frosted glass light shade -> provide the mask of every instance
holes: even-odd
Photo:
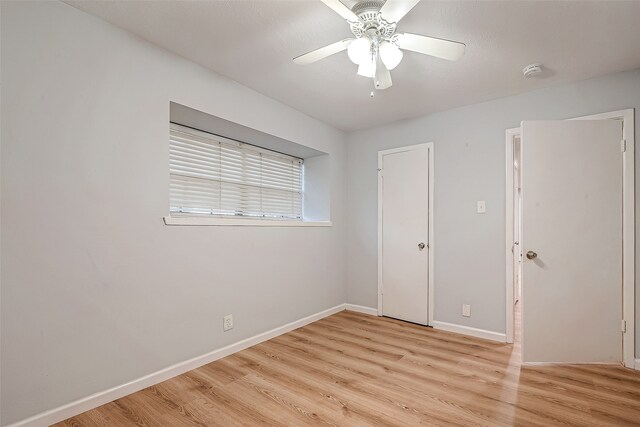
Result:
[[[398,66],[401,61],[403,57],[403,52],[394,44],[386,41],[381,43],[379,51],[382,61],[388,70],[392,70]]]
[[[365,36],[363,36],[351,42],[348,47],[348,55],[351,61],[355,64],[359,65],[368,60],[370,55],[371,47],[371,42],[369,38]]]
[[[376,73],[376,63],[375,59],[371,59],[366,61],[360,64],[357,73],[358,75],[370,78],[374,78]]]

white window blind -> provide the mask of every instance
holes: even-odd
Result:
[[[302,220],[302,171],[303,161],[297,158],[192,129],[172,123],[170,131],[170,211],[172,215],[206,215],[274,219]]]

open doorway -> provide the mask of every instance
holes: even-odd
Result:
[[[513,252],[514,274],[513,282],[514,284],[514,305],[520,301],[522,293],[522,247],[520,243],[522,232],[522,191],[521,184],[522,180],[521,167],[521,135],[515,135],[513,141],[514,151],[513,158],[513,172],[514,176],[513,193],[514,227],[514,242],[512,252]]]
[[[522,293],[522,247],[520,243],[522,234],[522,189],[521,185],[522,179],[522,149],[520,128],[506,130],[506,142],[507,162],[506,166],[507,184],[506,199],[507,229],[507,278],[507,329],[506,334],[508,343],[519,343],[520,336],[520,313]]]
[[[603,298],[598,298],[588,293],[597,289],[584,284],[595,275],[587,273],[598,266],[620,265],[621,276],[616,279],[613,274],[605,274],[610,285],[620,284],[618,289],[611,288],[602,295],[618,293],[611,305],[618,304],[618,314],[607,317],[608,337],[617,334],[621,356],[610,359],[621,361],[628,367],[634,366],[634,262],[635,257],[634,210],[634,110],[624,110],[576,119],[592,122],[574,126],[565,121],[545,122],[525,122],[526,136],[523,141],[521,128],[508,129],[506,135],[506,341],[522,345],[520,338],[528,345],[524,360],[533,363],[591,363],[584,354],[555,354],[573,347],[582,338],[580,348],[602,343],[604,339],[594,339],[596,328],[582,328],[577,331],[589,329],[589,333],[567,333],[572,324],[584,324],[585,320],[603,318]],[[575,182],[553,173],[566,167],[568,141],[575,139],[572,153],[586,154],[585,141],[595,135],[595,129],[612,131],[608,138],[597,137],[591,150],[604,146],[605,139],[612,145],[605,150],[608,161],[620,172],[604,173],[605,159],[599,154],[590,160],[586,157],[580,161],[589,172]],[[589,254],[604,245],[575,243],[577,237],[594,235],[606,225],[615,228],[604,234],[607,239],[621,231],[622,240],[588,263],[584,254],[574,258],[570,243],[592,248]],[[580,230],[590,229],[590,233],[572,234],[572,239],[567,239],[566,213],[571,212],[572,226],[595,211],[594,206],[620,206],[615,220],[588,221],[589,226],[580,226]],[[615,191],[596,193],[605,181],[584,185],[586,178],[593,178],[595,172],[606,177],[620,176]],[[580,204],[590,197],[604,202],[586,208]],[[617,252],[616,247],[620,248],[620,258],[610,263],[605,257]],[[583,136],[562,136],[564,131],[578,132],[582,128]],[[573,275],[563,274],[570,270],[582,274],[579,281]],[[619,194],[620,200],[609,200],[608,194]],[[545,135],[545,144],[539,145],[541,133]],[[554,342],[562,342],[567,344],[548,347]],[[607,361],[607,358],[593,356],[598,360]],[[562,197],[550,197],[558,192]],[[595,128],[585,133],[588,126]],[[579,306],[586,310],[573,310]]]

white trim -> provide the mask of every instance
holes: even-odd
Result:
[[[345,310],[345,303],[336,306],[251,337],[191,359],[173,365],[135,380],[77,400],[68,404],[41,413],[13,424],[7,427],[39,427],[45,425],[49,425],[59,422],[138,391],[222,358],[291,331],[339,312]]]
[[[383,183],[381,171],[382,167],[382,157],[384,152],[378,151],[378,157],[377,174],[378,180],[377,203],[378,207],[377,212],[377,316],[383,316],[382,281],[382,255],[383,251],[382,236],[383,232],[382,221],[382,193]]]
[[[368,307],[354,304],[350,304],[349,303],[345,304],[345,310],[356,312],[369,315],[377,316],[378,314],[377,308],[372,307]]]
[[[626,330],[623,334],[623,363],[625,367],[632,368],[636,366],[635,351],[635,228],[635,136],[634,108],[574,118],[570,120],[623,120],[623,137],[626,141],[626,150],[623,154],[623,318],[626,322]],[[509,270],[512,269],[513,263],[510,259],[508,250],[506,256],[507,281],[506,286],[506,331],[513,331],[513,286],[512,279],[513,275],[509,276]],[[509,167],[507,166],[506,192],[507,196],[506,217],[506,241],[509,248],[513,237],[513,203],[509,203],[510,193],[513,187],[513,175],[508,173]],[[506,130],[507,148],[510,132],[512,137],[520,134],[520,128]]]
[[[620,362],[570,362],[572,363],[564,362],[522,362],[522,366],[538,366],[542,367],[547,366],[567,366],[568,364],[573,365],[594,365],[598,366],[602,365],[611,366],[620,366]]]
[[[178,217],[166,216],[163,218],[165,225],[171,226],[256,226],[279,227],[332,227],[332,221],[304,221],[282,220],[256,219],[231,218],[211,217],[198,217],[192,216]]]
[[[434,228],[434,153],[434,142],[425,143],[378,151],[378,234],[377,238],[378,242],[378,255],[377,259],[378,267],[378,297],[377,316],[383,316],[382,301],[382,199],[382,175],[379,173],[382,168],[382,159],[384,155],[420,149],[426,147],[428,150],[429,184],[428,182],[429,201],[428,199],[429,209],[428,215],[429,219],[428,230],[429,236],[428,245],[429,251],[427,292],[428,290],[428,325],[432,325],[434,321],[434,254],[435,247]]]
[[[640,359],[635,359],[634,368],[634,369],[639,370],[640,370]]]
[[[435,175],[434,166],[435,161],[434,156],[434,145],[432,142],[429,154],[429,260],[428,283],[428,324],[431,325],[434,323],[435,299],[434,295],[435,291],[435,277],[434,273],[435,269],[434,264],[435,243],[434,232],[434,179]]]
[[[504,343],[506,342],[506,335],[502,333],[480,329],[461,325],[438,321],[433,321],[433,327],[436,329],[475,337],[499,342]]]

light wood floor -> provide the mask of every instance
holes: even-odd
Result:
[[[398,321],[348,312],[342,312],[317,322],[62,422],[58,426],[219,426],[271,425],[275,426],[328,425],[344,426],[479,425],[574,425],[579,426],[640,425],[640,373],[617,366],[578,366],[520,367],[519,345],[501,344],[445,332]]]

